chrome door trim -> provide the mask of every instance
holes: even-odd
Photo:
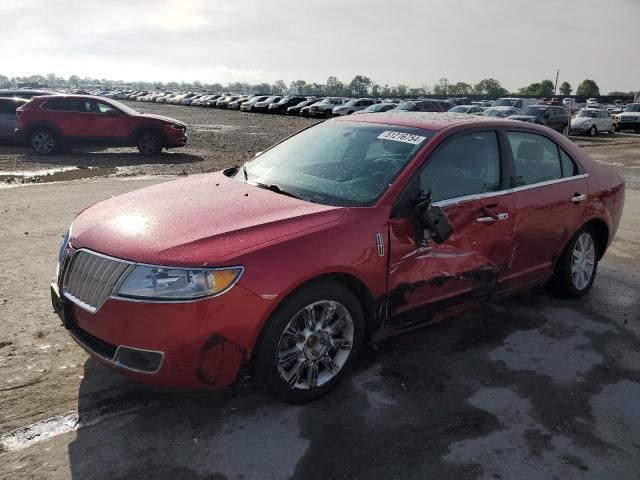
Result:
[[[540,182],[534,184],[515,187],[509,189],[492,192],[489,192],[464,196],[433,202],[433,205],[443,207],[480,199],[490,198],[518,192],[533,189],[580,179],[588,178],[590,174],[586,173],[584,174],[576,175],[574,176]]]

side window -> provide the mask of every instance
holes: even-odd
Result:
[[[570,177],[576,175],[578,175],[579,171],[577,166],[573,160],[561,148],[560,151],[562,174],[563,177]]]
[[[507,135],[513,158],[515,171],[514,177],[511,180],[512,187],[534,184],[540,182],[563,178],[558,146],[546,137],[534,134],[517,132],[508,132]]]
[[[428,162],[419,175],[420,188],[425,192],[431,191],[433,201],[437,201],[499,190],[500,186],[500,163],[498,143],[495,132],[480,132],[466,135],[453,139],[435,152],[427,161]]]

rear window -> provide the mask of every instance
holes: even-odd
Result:
[[[78,112],[86,112],[86,108],[84,100],[77,99],[57,98],[53,98],[48,100],[43,104],[42,108],[49,110],[59,111]]]

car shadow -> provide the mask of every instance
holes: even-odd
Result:
[[[81,427],[67,448],[72,478],[227,479],[427,478],[475,479],[482,474],[481,458],[458,462],[448,461],[451,445],[491,438],[493,433],[509,428],[495,409],[477,406],[470,398],[495,397],[495,403],[521,401],[529,405],[538,423],[528,427],[556,433],[558,428],[573,441],[596,441],[589,425],[577,417],[588,408],[592,391],[599,391],[599,384],[610,381],[600,374],[622,375],[626,372],[613,366],[597,340],[588,348],[597,348],[605,358],[605,364],[583,366],[584,345],[570,355],[592,382],[590,389],[575,387],[585,380],[577,376],[578,384],[560,385],[542,371],[509,369],[505,361],[521,353],[508,349],[510,339],[545,339],[555,342],[560,360],[580,329],[583,322],[591,328],[608,320],[580,310],[580,301],[560,302],[536,290],[493,304],[479,306],[474,312],[394,338],[366,350],[347,377],[330,394],[305,405],[286,405],[250,383],[229,391],[213,393],[169,393],[130,384],[97,362],[88,359],[78,396]],[[541,450],[554,450],[552,435],[542,435],[532,443],[524,438],[518,448],[526,459]],[[521,415],[510,420],[520,428]],[[495,448],[509,449],[513,446],[499,443]],[[564,468],[558,450],[558,468]]]

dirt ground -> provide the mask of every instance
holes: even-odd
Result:
[[[310,123],[306,120],[177,107],[143,105],[148,112],[160,107],[165,114],[207,125],[243,124],[240,128],[194,133],[187,149],[168,153],[151,166],[126,149],[95,152],[75,151],[47,164],[18,147],[0,146],[0,171],[49,169],[58,164],[70,166],[131,167],[137,176],[111,176],[37,185],[19,185],[15,181],[0,188],[0,241],[3,247],[0,267],[0,479],[102,479],[369,479],[637,479],[640,466],[640,220],[640,137],[631,135],[577,140],[597,159],[623,168],[628,183],[625,211],[616,239],[600,266],[591,294],[579,300],[560,301],[537,289],[500,302],[489,303],[459,318],[370,347],[344,382],[327,397],[303,406],[286,406],[250,383],[230,392],[194,394],[157,391],[134,385],[91,359],[69,338],[50,308],[48,284],[54,273],[57,251],[66,228],[77,212],[95,201],[171,178],[148,175],[208,171],[241,162],[271,143]]]

